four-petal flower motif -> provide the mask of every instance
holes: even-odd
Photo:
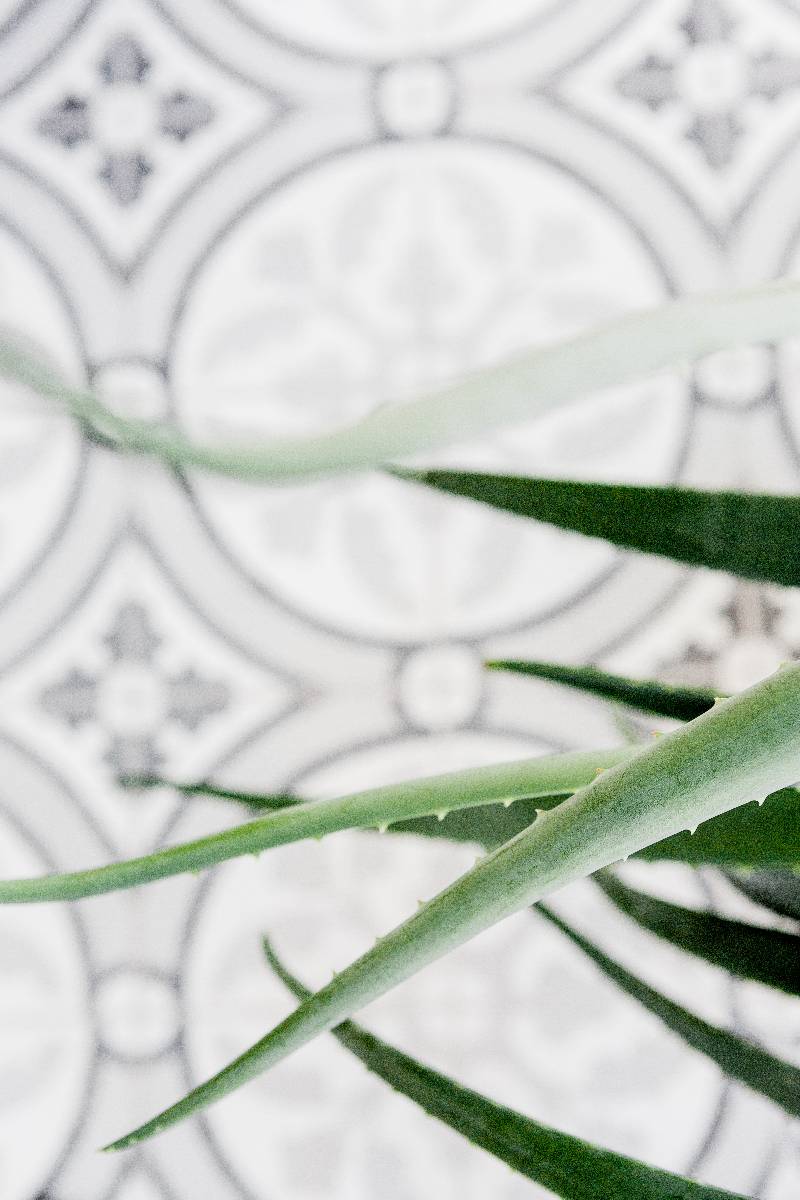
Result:
[[[98,85],[90,95],[68,94],[43,114],[38,124],[39,133],[70,151],[82,143],[95,143],[100,153],[99,176],[117,203],[125,207],[138,200],[148,179],[156,169],[150,153],[155,142],[168,140],[182,144],[214,120],[214,108],[205,98],[191,94],[184,88],[163,92],[151,87],[152,63],[138,40],[129,34],[121,34],[110,43],[97,66]]]

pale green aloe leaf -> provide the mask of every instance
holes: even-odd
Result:
[[[428,486],[454,496],[475,500],[493,507],[591,537],[603,539],[619,547],[666,557],[684,563],[726,571],[739,577],[793,586],[800,584],[800,496],[700,490],[670,486],[644,486],[547,479],[457,471],[394,471],[396,476]]]
[[[662,900],[634,889],[607,870],[594,875],[595,881],[617,908],[643,928],[674,945],[739,978],[760,983],[793,995],[800,995],[800,938],[797,934],[753,925],[709,912],[700,911]]]
[[[71,388],[17,344],[0,343],[0,374],[24,383],[65,407],[102,441],[124,451],[152,455],[178,468],[192,467],[246,479],[275,482],[376,467],[525,420],[594,391],[688,363],[707,354],[744,343],[779,340],[800,332],[800,286],[788,280],[742,291],[687,297],[648,311],[637,312],[557,344],[524,351],[508,361],[477,371],[463,380],[404,404],[380,404],[366,417],[339,430],[304,438],[280,438],[267,443],[215,447],[193,443],[173,427],[123,417],[104,406],[96,396]]]
[[[294,842],[353,828],[385,828],[394,821],[429,815],[444,817],[454,807],[511,802],[540,793],[546,798],[556,787],[572,791],[593,779],[597,772],[632,757],[630,747],[613,751],[580,752],[538,757],[424,778],[330,799],[296,803],[284,796],[276,798],[280,809],[253,821],[189,842],[167,848],[149,855],[76,872],[0,881],[0,903],[32,903],[78,899],[132,887],[187,872],[196,872],[228,860]]]
[[[701,824],[692,836],[683,831],[642,850],[635,856],[652,861],[678,861],[694,866],[800,868],[800,790],[787,787],[769,795],[761,805],[746,804]],[[540,790],[559,781],[552,769],[572,771],[572,756],[550,756],[538,760],[547,774],[538,774],[539,787],[508,806],[494,803],[452,808],[446,815],[424,816],[393,821],[388,826],[388,832],[471,844],[492,850],[530,826],[539,814],[563,802],[574,790],[610,764],[615,754],[618,762],[635,749],[625,747],[615,751],[586,752],[584,765],[577,758],[578,772],[573,775],[570,792],[552,793]],[[301,799],[288,795],[237,791],[209,783],[183,784],[161,779],[149,781],[153,786],[171,787],[185,794],[197,794],[233,801],[257,812],[301,804]],[[566,773],[559,777],[566,786],[570,779]]]
[[[794,1117],[800,1116],[800,1069],[774,1056],[759,1046],[702,1019],[665,996],[611,958],[592,942],[543,905],[538,905],[536,909],[552,923],[612,981],[656,1017],[688,1045],[718,1065],[725,1074],[769,1099]]]
[[[494,1102],[422,1064],[348,1020],[333,1030],[334,1036],[374,1074],[431,1115],[524,1176],[566,1200],[672,1200],[745,1200],[742,1196],[699,1183],[602,1148],[552,1128]],[[301,1002],[311,997],[309,991],[291,975],[265,939],[264,950],[270,966],[294,996]]]
[[[169,1108],[110,1146],[117,1150],[142,1142],[229,1094],[450,951],[502,919],[539,900],[556,889],[605,867],[680,829],[691,828],[738,805],[758,799],[800,777],[800,666],[788,667],[647,746],[535,821],[533,825],[488,855],[350,965],[251,1048]]]
[[[592,666],[579,666],[530,660],[490,660],[485,665],[489,670],[522,674],[558,683],[611,700],[650,714],[681,720],[690,720],[711,708],[717,697],[713,689],[666,684],[659,681],[637,679],[606,672]]]

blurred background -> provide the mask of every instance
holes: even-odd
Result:
[[[0,0],[0,325],[123,413],[174,421],[196,439],[267,437],[329,428],[518,349],[680,294],[796,274],[800,201],[800,4],[793,0],[401,0]],[[573,747],[610,746],[631,733],[611,707],[543,683],[481,671],[487,655],[565,660],[736,690],[800,651],[799,598],[625,553],[373,475],[267,490],[122,459],[84,441],[75,426],[20,388],[2,383],[0,401],[0,871],[35,875],[129,856],[242,819],[223,804],[119,786],[120,778],[148,774],[319,796],[424,773]],[[94,1151],[228,1061],[291,1007],[259,958],[264,931],[304,981],[317,985],[474,860],[469,847],[345,833],[192,876],[68,907],[0,908],[0,1196],[9,1200],[514,1200],[546,1195],[394,1096],[327,1038],[193,1122],[122,1158]],[[427,1062],[536,1117],[616,1149],[769,1200],[796,1198],[800,1140],[776,1108],[724,1079],[608,983],[549,927],[524,913],[423,973],[366,1012],[366,1024]],[[592,396],[538,423],[438,455],[435,461],[558,476],[796,490],[800,457],[800,343],[720,354],[684,371]],[[675,998],[797,1060],[800,1028],[796,1005],[728,979],[637,932],[585,884],[559,897],[560,909]],[[655,892],[759,918],[714,874],[640,867],[629,875]]]

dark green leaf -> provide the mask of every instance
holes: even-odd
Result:
[[[693,834],[684,832],[663,840],[641,851],[637,856],[651,861],[666,860],[681,861],[691,865],[768,866],[782,867],[800,865],[800,790],[790,787],[770,794],[761,806],[752,803],[733,810],[699,826]]]
[[[679,861],[691,865],[800,867],[800,790],[788,787],[768,796],[761,806],[751,803],[730,811],[701,824],[693,834],[684,832],[662,840],[639,852],[635,857],[653,861]],[[537,811],[552,807],[563,797],[551,796],[519,801],[507,810],[494,805],[454,811],[442,822],[426,818],[398,823],[391,827],[391,832],[403,832],[476,844],[491,849],[505,841],[533,822]],[[786,892],[791,879],[800,880],[786,871]],[[760,872],[746,877],[749,882],[760,877]]]
[[[332,1031],[341,1044],[363,1062],[368,1069],[430,1114],[521,1174],[549,1189],[564,1200],[744,1200],[741,1196],[706,1186],[601,1148],[544,1125],[492,1101],[420,1063],[347,1020]],[[265,939],[264,948],[269,964],[294,996],[302,1002],[311,994],[287,971]]]
[[[740,978],[755,981],[795,995],[800,995],[800,935],[751,925],[714,914],[695,910],[661,900],[629,887],[607,870],[595,875],[595,881],[618,908],[642,927],[674,945]]]
[[[475,500],[499,509],[610,542],[621,547],[663,556],[685,563],[724,570],[740,577],[789,585],[800,584],[800,497],[725,491],[709,492],[679,487],[641,486],[520,477],[460,471],[396,471],[399,477],[424,484],[450,494]]]
[[[588,939],[543,905],[539,904],[534,910],[543,915],[591,959],[604,974],[641,1005],[658,1018],[688,1045],[716,1063],[725,1074],[771,1100],[791,1115],[800,1117],[800,1069],[774,1056],[759,1046],[703,1020],[666,997],[613,960]]]
[[[231,801],[241,804],[255,812],[262,811],[273,811],[298,805],[304,802],[303,798],[292,794],[282,793],[270,793],[246,791],[226,788],[208,781],[180,782],[157,776],[127,777],[119,779],[119,785],[133,789],[150,789],[167,788],[186,796],[198,796]]]
[[[495,660],[485,663],[487,669],[519,673],[559,683],[612,700],[651,714],[681,720],[691,720],[713,706],[716,697],[712,689],[671,685],[652,680],[640,680],[608,673],[591,666],[577,666],[529,660]]]

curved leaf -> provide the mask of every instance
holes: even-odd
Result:
[[[113,1144],[115,1150],[137,1144],[224,1097],[445,954],[497,922],[564,885],[598,870],[681,828],[691,827],[752,799],[757,799],[800,776],[800,667],[789,667],[647,746],[625,762],[602,773],[596,780],[486,857],[340,973],[251,1048],[169,1108]]]
[[[487,431],[520,422],[584,394],[645,376],[742,343],[777,340],[800,332],[800,287],[790,280],[750,289],[682,298],[649,311],[634,313],[552,346],[531,349],[506,362],[477,371],[463,380],[405,404],[381,404],[360,421],[339,430],[303,438],[281,438],[262,445],[207,446],[191,442],[175,427],[122,417],[103,404],[96,396],[68,387],[55,373],[16,344],[0,342],[0,375],[15,379],[62,405],[100,438],[127,452],[152,455],[176,467],[193,467],[252,480],[278,481],[381,466],[417,453],[460,442]]]
[[[741,1196],[689,1180],[593,1145],[552,1128],[494,1102],[411,1058],[348,1020],[334,1029],[332,1034],[374,1074],[436,1118],[523,1175],[566,1200],[686,1200],[746,1200]],[[270,966],[299,1002],[308,999],[311,994],[290,974],[265,939],[264,950]]]
[[[394,471],[398,477],[588,536],[606,540],[617,546],[661,556],[692,565],[724,570],[739,577],[793,586],[800,583],[800,497],[725,491],[711,492],[679,487],[643,486],[518,477],[458,471]]]
[[[612,700],[651,714],[681,720],[690,720],[711,708],[717,697],[713,691],[706,688],[670,685],[653,680],[640,680],[609,673],[592,666],[580,666],[528,660],[492,660],[485,663],[486,668],[491,670],[518,673],[563,684],[573,688]]]
[[[758,982],[794,995],[800,995],[800,935],[760,927],[664,901],[631,888],[609,872],[599,872],[594,879],[614,905],[643,928],[674,945],[739,978]]]
[[[641,1005],[658,1018],[687,1044],[717,1064],[725,1074],[771,1100],[792,1116],[800,1116],[800,1069],[772,1055],[757,1045],[703,1020],[666,997],[616,962],[550,910],[539,904],[536,910],[559,929],[573,944],[584,952],[604,974]]]
[[[222,832],[136,858],[76,872],[0,881],[0,903],[33,903],[86,898],[189,872],[195,872],[246,854],[258,854],[266,849],[351,828],[384,828],[394,821],[435,814],[444,817],[454,806],[485,805],[488,801],[508,803],[538,793],[548,797],[554,787],[572,790],[590,781],[601,770],[632,757],[630,749],[545,756],[429,777],[331,799],[285,805],[286,797],[279,797],[280,811]]]

